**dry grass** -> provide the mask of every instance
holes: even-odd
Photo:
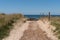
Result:
[[[20,14],[4,14],[6,15],[0,14],[0,40],[1,40],[5,37],[9,35],[8,34],[11,28],[12,30],[12,27],[13,29],[12,24],[16,22],[16,20],[23,18],[24,17]]]
[[[60,17],[51,17],[51,24],[56,27],[55,31],[54,29],[55,35],[57,35],[57,36],[60,40]]]

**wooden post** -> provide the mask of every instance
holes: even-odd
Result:
[[[50,22],[50,11],[49,13],[48,19]]]

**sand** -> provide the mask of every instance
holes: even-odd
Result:
[[[16,23],[18,24],[15,24],[13,29],[11,31],[8,37],[7,37],[2,40],[57,40],[57,37],[54,35],[52,30],[54,29],[50,24],[50,22],[46,21],[43,22],[42,20],[37,20],[39,21],[27,21],[26,23],[18,22]],[[51,26],[51,27],[50,28],[50,26]]]

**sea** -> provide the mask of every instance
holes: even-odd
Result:
[[[24,15],[25,17],[30,18],[40,18],[45,16],[49,16],[47,15]],[[60,17],[60,15],[50,15],[53,17]]]

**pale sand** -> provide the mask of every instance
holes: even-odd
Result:
[[[35,21],[31,22],[30,21],[28,28],[28,30],[25,30],[23,35],[20,40],[53,40],[51,38],[47,37],[47,36],[44,31],[42,31],[41,27],[40,29],[38,23]]]
[[[55,30],[55,26],[54,28],[51,24],[50,26],[50,22],[46,20],[44,21],[41,20],[37,21],[39,25],[39,26],[42,30],[46,32],[47,36],[53,40],[58,40],[58,38],[54,35],[53,30]]]
[[[33,21],[27,21],[26,23],[22,23],[20,22],[19,24],[19,22],[15,25],[14,26],[13,31],[12,29],[9,35],[11,36],[7,36],[9,37],[2,39],[5,40],[17,40],[21,39],[22,35],[23,37],[24,31],[28,29],[28,25],[31,24],[29,23]],[[35,23],[37,23],[42,30],[46,32],[47,36],[53,40],[57,40],[56,36],[54,36],[52,30],[53,30],[55,29],[51,26],[52,27],[49,27],[50,23],[47,21],[44,22],[40,20],[36,21],[34,24],[35,28],[33,28],[33,30],[36,29]],[[21,24],[21,25],[20,26],[20,24]]]
[[[22,24],[22,26],[19,24],[21,23],[19,23],[15,25],[14,24],[14,28],[10,33],[8,37],[3,39],[4,40],[18,40],[22,37],[20,36],[23,36],[23,32],[28,28],[28,23],[30,22],[25,22],[27,23]]]

